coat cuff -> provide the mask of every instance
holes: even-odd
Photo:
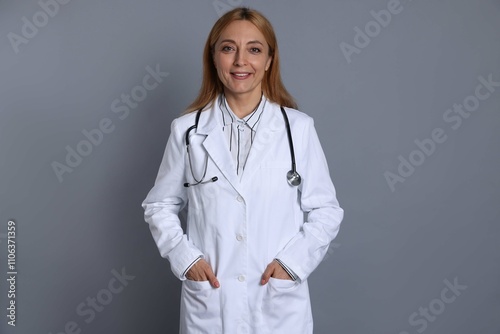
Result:
[[[295,275],[298,282],[302,282],[309,276],[309,272],[304,269],[300,264],[291,257],[286,254],[286,252],[280,251],[276,256],[276,258],[280,264],[285,264],[286,262],[286,267]]]
[[[284,263],[279,259],[277,258],[273,259],[276,260],[280,265],[288,274],[292,279],[294,281],[300,281],[299,277],[295,274],[295,272],[291,269]]]
[[[187,279],[186,275],[189,270],[200,260],[202,259],[202,256],[201,255],[193,261],[186,269],[182,275],[181,279],[183,279],[181,280]]]
[[[183,235],[182,241],[174,248],[171,251],[167,256],[168,259],[171,265],[171,269],[175,276],[182,281],[186,280],[185,273],[195,264],[197,260],[203,258],[203,255],[200,250],[199,250],[187,240],[187,236]]]

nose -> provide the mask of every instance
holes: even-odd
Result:
[[[235,54],[234,65],[237,66],[242,66],[246,65],[246,60],[244,54],[244,52],[238,51]]]

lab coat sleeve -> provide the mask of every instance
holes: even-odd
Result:
[[[301,209],[307,213],[307,219],[302,228],[285,246],[275,257],[287,265],[298,277],[300,281],[305,280],[315,269],[326,255],[330,242],[337,236],[344,213],[337,200],[335,188],[331,180],[327,162],[316,132],[312,118],[307,117],[306,125],[302,136],[301,151],[295,153],[300,155],[300,165],[297,164],[298,171],[302,177],[302,182],[299,188]]]
[[[187,189],[183,186],[184,180],[185,147],[183,141],[183,134],[177,127],[177,120],[173,120],[171,127],[171,133],[167,143],[154,186],[149,192],[142,204],[145,220],[148,224],[161,256],[169,260],[173,274],[181,280],[185,280],[185,272],[198,258],[203,257],[202,252],[192,244],[182,229],[179,217],[179,213],[187,203]]]

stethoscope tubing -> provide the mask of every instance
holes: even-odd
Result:
[[[219,178],[215,176],[208,180],[204,181],[208,167],[208,155],[206,156],[205,161],[205,165],[203,174],[200,180],[196,178],[193,171],[190,150],[190,144],[189,135],[191,131],[197,129],[199,121],[203,108],[200,108],[197,112],[195,120],[195,124],[189,127],[186,131],[185,137],[185,141],[187,152],[190,170],[195,183],[184,183],[184,187],[189,187],[207,183],[212,182],[216,182]],[[288,183],[292,186],[298,186],[301,182],[301,178],[299,174],[296,169],[296,164],[294,148],[289,121],[288,117],[285,110],[283,106],[280,106],[281,111],[284,119],[290,151],[291,163],[291,170],[287,174],[287,179]]]
[[[296,173],[296,165],[294,149],[290,126],[288,117],[284,108],[281,105],[281,111],[285,122],[290,151],[291,161],[292,171]]]

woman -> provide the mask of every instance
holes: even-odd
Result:
[[[259,333],[312,333],[313,326],[307,278],[325,256],[329,244],[337,234],[344,214],[337,201],[334,186],[331,181],[326,160],[310,117],[296,110],[296,104],[281,82],[277,41],[269,21],[257,11],[246,8],[236,8],[220,18],[212,28],[205,46],[203,60],[203,82],[199,95],[185,114],[172,122],[170,135],[155,184],[142,204],[153,236],[162,256],[169,260],[173,272],[182,282],[180,333]],[[187,207],[186,232],[181,227],[179,213]],[[295,160],[300,177],[291,173],[292,156]],[[288,137],[287,120],[292,133]]]

